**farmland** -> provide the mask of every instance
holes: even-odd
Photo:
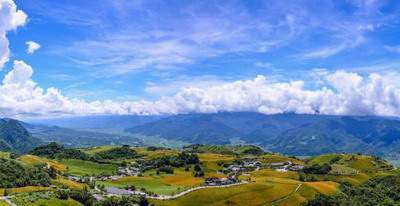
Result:
[[[14,160],[28,167],[36,167],[42,165],[53,168],[57,171],[56,177],[51,180],[51,186],[29,186],[6,189],[0,189],[0,195],[16,195],[13,201],[21,205],[82,205],[78,201],[71,199],[59,199],[57,195],[62,188],[67,188],[72,191],[81,191],[106,197],[109,193],[120,197],[112,192],[114,188],[127,192],[135,191],[145,195],[151,204],[164,206],[187,205],[285,205],[299,205],[304,204],[320,195],[335,196],[340,193],[340,184],[361,185],[372,178],[397,174],[398,172],[385,161],[381,159],[369,156],[348,154],[329,154],[311,157],[302,160],[292,157],[271,153],[263,153],[259,154],[257,149],[247,146],[243,148],[239,146],[232,147],[214,146],[188,148],[182,150],[152,147],[130,147],[135,157],[121,158],[125,153],[127,149],[114,146],[102,146],[100,147],[79,149],[88,156],[78,156],[86,159],[68,159],[47,158],[43,156],[23,155]],[[216,187],[209,187],[205,182],[211,178],[223,180],[232,177],[242,184],[219,188],[217,183]],[[121,173],[121,169],[135,171],[140,168],[139,172],[129,175]],[[204,187],[178,196],[174,196],[197,187]],[[98,159],[99,152],[109,159]],[[329,171],[320,170],[325,165],[329,165]],[[259,164],[246,169],[246,164]],[[236,167],[240,170],[229,170],[230,166]],[[194,148],[200,150],[199,153],[193,152]],[[67,152],[74,154],[79,154],[72,151]],[[310,169],[303,171],[302,167]],[[9,158],[6,154],[3,158]],[[160,200],[159,196],[165,199]],[[67,155],[59,154],[64,157]]]

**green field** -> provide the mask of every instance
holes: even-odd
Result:
[[[89,161],[79,160],[73,159],[69,159],[67,160],[63,160],[60,162],[67,166],[68,170],[67,171],[71,174],[80,176],[84,176],[97,175],[104,173],[110,174],[114,174],[116,171],[117,166],[112,164],[101,164]]]
[[[74,200],[70,199],[66,200],[62,200],[54,198],[51,198],[47,200],[41,200],[31,203],[26,204],[20,206],[42,206],[46,205],[53,206],[83,206],[82,204]]]
[[[165,174],[156,175],[155,171],[149,171],[144,174],[144,177],[124,177],[119,179],[115,181],[97,181],[97,184],[102,184],[108,187],[116,187],[123,188],[128,185],[133,185],[137,188],[145,188],[147,192],[148,190],[157,194],[170,195],[182,191],[194,186],[202,184],[204,180],[200,178],[196,178],[192,176],[192,172],[186,172],[182,170],[175,170],[173,175]]]

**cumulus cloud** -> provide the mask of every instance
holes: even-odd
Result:
[[[393,73],[389,76],[374,73],[367,76],[362,76],[356,73],[351,73],[344,71],[337,71],[333,73],[321,73],[324,85],[316,89],[306,89],[304,81],[277,82],[269,81],[267,77],[260,75],[253,79],[222,83],[217,85],[204,87],[198,86],[186,86],[173,95],[163,97],[156,101],[114,101],[110,100],[89,102],[81,99],[66,97],[56,88],[43,89],[32,80],[33,68],[22,61],[14,61],[13,69],[5,76],[0,87],[0,113],[5,116],[14,116],[18,117],[33,116],[85,115],[106,114],[134,114],[145,115],[174,114],[195,112],[206,113],[220,112],[251,111],[269,114],[288,112],[311,114],[400,116],[400,85],[393,82]]]
[[[41,47],[39,44],[33,41],[27,41],[26,43],[27,47],[27,50],[26,50],[28,54],[32,54]]]
[[[20,26],[24,25],[26,21],[27,17],[27,16],[23,11],[19,10],[17,10],[17,8],[15,4],[12,0],[0,0],[0,70],[9,59],[10,52],[9,49],[9,44],[8,40],[6,36],[7,32],[14,30]]]

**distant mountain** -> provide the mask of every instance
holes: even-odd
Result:
[[[354,152],[371,153],[380,155],[398,153],[400,148],[400,121],[374,117],[331,117],[320,121],[307,124],[301,126],[284,132],[277,138],[271,146],[275,151],[286,153],[308,155],[318,154],[330,152]]]
[[[240,113],[191,114],[171,116],[163,118],[127,129],[127,132],[149,136],[156,136],[168,139],[174,139],[186,142],[192,144],[198,143],[203,144],[222,144],[229,143],[230,140],[239,138],[246,143],[259,145],[271,151],[297,155],[312,155],[330,152],[365,152],[383,155],[391,153],[399,153],[400,149],[400,121],[393,119],[374,117],[331,116],[317,115],[289,114],[266,115],[258,113],[253,113],[244,112]]]
[[[32,120],[29,123],[61,127],[65,128],[80,129],[88,129],[108,131],[123,131],[124,129],[132,127],[153,121],[161,118],[164,116],[149,116],[127,115],[101,115],[97,116],[87,116],[71,117],[57,118]]]
[[[19,121],[11,119],[0,119],[0,151],[7,151],[23,153],[28,151],[33,148],[41,144],[41,140],[34,137],[27,131]]]
[[[85,147],[105,145],[121,145],[125,144],[132,145],[141,145],[143,144],[142,140],[131,136],[117,133],[108,133],[100,132],[84,131],[76,129],[65,128],[56,126],[50,126],[35,124],[26,123],[22,123],[25,127],[32,135],[32,136],[37,138],[44,142],[57,142],[65,146],[70,147]]]
[[[149,136],[159,136],[163,138],[179,140],[186,142],[192,143],[215,144],[225,144],[229,143],[230,138],[241,136],[242,133],[238,130],[228,126],[222,121],[218,119],[214,115],[193,114],[189,115],[181,115],[173,116],[140,125],[126,130],[127,132],[136,133]]]

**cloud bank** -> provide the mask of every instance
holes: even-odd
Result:
[[[193,112],[202,113],[250,111],[271,114],[289,112],[311,114],[350,115],[359,115],[400,116],[400,73],[383,74],[373,73],[366,76],[341,70],[334,72],[321,72],[312,75],[318,78],[318,87],[310,89],[305,86],[305,81],[301,80],[284,82],[271,81],[265,76],[259,75],[252,79],[227,82],[215,80],[213,84],[201,84],[194,81],[190,84],[183,84],[175,94],[169,94],[156,101],[115,101],[111,100],[101,101],[88,101],[77,98],[70,98],[62,94],[59,89],[52,87],[45,89],[32,80],[33,68],[22,60],[14,60],[12,69],[4,77],[0,85],[0,115],[12,117],[41,117],[72,115],[123,114],[152,115],[189,113]],[[9,59],[10,52],[8,47],[9,43],[6,37],[7,32],[11,31],[25,24],[27,17],[25,13],[17,9],[12,0],[0,0],[0,69]],[[168,53],[169,49],[159,49],[155,54],[161,57]],[[175,44],[162,44],[161,48],[175,48]],[[40,46],[31,43],[29,51],[33,51]],[[150,88],[154,92],[164,92],[154,86]],[[325,53],[313,53],[318,55]]]
[[[351,73],[343,71],[337,71],[333,73],[321,73],[323,85],[316,89],[306,89],[304,81],[276,82],[269,81],[267,77],[260,75],[253,79],[230,82],[208,87],[187,86],[181,89],[175,95],[163,97],[156,101],[95,101],[89,102],[81,99],[69,98],[65,96],[56,88],[43,89],[32,80],[33,68],[22,61],[14,61],[13,69],[5,76],[0,87],[0,113],[5,116],[49,116],[72,115],[121,114],[154,115],[167,114],[175,114],[197,112],[201,113],[251,111],[269,114],[288,112],[311,114],[400,116],[400,85],[395,83],[400,74],[382,75],[374,73],[367,76],[362,76],[356,73]]]
[[[39,44],[33,41],[27,41],[26,43],[27,47],[27,50],[26,50],[28,54],[32,54],[41,47]]]
[[[0,69],[3,68],[4,64],[9,60],[10,51],[9,50],[9,42],[6,36],[7,32],[17,29],[19,27],[24,25],[26,21],[27,17],[27,16],[23,11],[19,10],[17,10],[17,8],[15,4],[12,0],[0,0]]]

